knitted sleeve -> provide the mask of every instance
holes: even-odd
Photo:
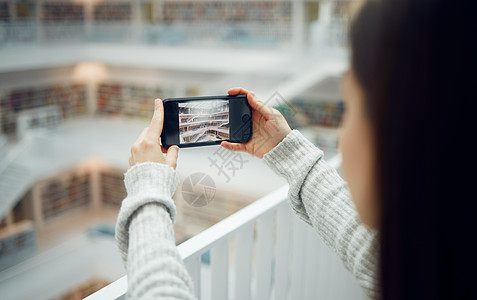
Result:
[[[263,157],[267,165],[278,174],[286,179],[289,184],[289,203],[296,214],[317,231],[324,241],[341,259],[347,269],[351,271],[369,296],[375,298],[377,294],[377,260],[378,251],[377,232],[367,227],[359,221],[358,215],[345,182],[334,169],[323,160],[323,152],[306,139],[299,131],[293,130],[285,139]]]
[[[196,299],[193,293],[193,283],[176,248],[173,226],[176,214],[176,209],[172,196],[178,184],[178,180],[175,170],[163,164],[148,162],[137,164],[129,169],[125,175],[125,184],[128,194],[122,203],[116,225],[116,238],[119,250],[126,268],[128,277],[128,288],[127,299]]]

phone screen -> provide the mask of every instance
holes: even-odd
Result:
[[[195,101],[178,102],[179,126],[179,136],[180,144],[185,144],[228,140],[230,136],[229,107],[229,100],[195,100]]]

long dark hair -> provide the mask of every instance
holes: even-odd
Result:
[[[477,209],[477,151],[476,147],[477,131],[476,97],[477,91],[477,42],[476,11],[465,1],[439,0],[372,0],[365,3],[353,20],[350,32],[353,70],[364,92],[366,111],[374,129],[377,183],[376,191],[380,202],[380,236],[379,279],[381,299],[475,299],[477,292]]]

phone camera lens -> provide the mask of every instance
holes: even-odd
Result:
[[[248,114],[246,114],[242,116],[242,121],[245,122],[249,121],[250,117],[250,115]]]

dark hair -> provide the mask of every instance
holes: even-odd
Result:
[[[350,33],[352,53],[352,68],[364,93],[365,110],[374,129],[377,183],[376,191],[380,202],[380,240],[379,273],[381,299],[475,299],[477,280],[477,209],[477,163],[476,134],[477,52],[476,11],[466,1],[438,0],[373,0],[366,2],[353,20]]]

